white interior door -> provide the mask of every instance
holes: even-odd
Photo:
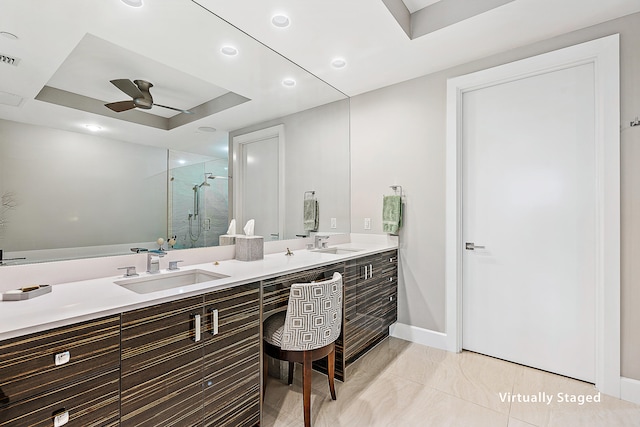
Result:
[[[462,111],[462,235],[465,242],[473,242],[477,249],[462,251],[462,340],[463,348],[595,383],[596,174],[594,64],[584,64],[464,93]]]
[[[284,208],[285,201],[284,180],[285,147],[284,124],[271,127],[233,137],[233,216],[236,220],[238,225],[237,232],[242,234],[242,230],[247,220],[255,219],[255,234],[261,236],[266,240],[277,240],[284,236],[285,213]]]

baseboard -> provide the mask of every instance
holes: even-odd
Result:
[[[390,326],[390,335],[394,337],[431,347],[447,350],[447,335],[443,333],[421,328],[415,326],[399,323],[397,322]]]
[[[621,399],[638,404],[640,404],[640,381],[633,379],[629,378],[621,377]]]

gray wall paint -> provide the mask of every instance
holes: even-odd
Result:
[[[303,197],[305,191],[316,191],[319,207],[319,230],[333,232],[350,232],[349,193],[349,99],[331,103],[274,120],[231,132],[230,141],[236,136],[284,123],[285,145],[285,239],[291,239],[304,232],[303,223]],[[330,229],[330,220],[333,216],[337,221],[337,229]]]
[[[370,232],[363,229],[363,218],[373,217],[371,233],[383,232],[380,222],[383,194],[389,194],[391,184],[403,185],[406,195],[405,225],[400,237],[401,267],[399,286],[399,322],[430,330],[445,332],[445,196],[446,84],[447,79],[620,32],[621,54],[621,132],[622,300],[621,305],[622,339],[622,376],[640,380],[640,335],[637,330],[640,320],[640,262],[640,246],[634,243],[640,240],[640,172],[636,166],[640,161],[640,127],[629,129],[629,122],[640,114],[640,51],[636,42],[640,39],[640,13],[479,60],[351,98],[352,232]]]

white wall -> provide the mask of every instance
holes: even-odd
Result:
[[[444,235],[445,221],[445,119],[446,101],[445,92],[447,79],[616,33],[621,34],[621,100],[622,262],[622,376],[640,379],[640,335],[637,330],[640,320],[640,262],[640,246],[635,242],[640,241],[640,176],[637,166],[640,162],[640,127],[629,128],[629,122],[640,114],[640,50],[637,42],[640,38],[640,13],[459,66],[451,69],[357,96],[351,99],[352,233],[363,233],[363,217],[372,217],[372,233],[381,233],[382,194],[389,193],[391,184],[402,184],[407,195],[404,222],[400,240],[399,322],[427,330],[445,332],[445,278],[444,267],[445,245]]]
[[[4,232],[0,239],[0,249],[6,250],[5,258],[11,257],[11,252],[44,249],[80,247],[151,241],[165,236],[167,228],[166,180],[167,150],[84,134],[0,120],[0,195],[8,191],[15,195],[16,207],[5,213],[7,222]]]

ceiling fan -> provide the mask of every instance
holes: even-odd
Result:
[[[130,96],[133,100],[122,101],[104,104],[105,106],[114,111],[119,113],[125,111],[135,108],[150,109],[154,106],[160,107],[188,114],[193,114],[190,111],[154,103],[149,90],[154,84],[144,80],[136,80],[132,81],[128,79],[117,79],[109,81],[115,86],[123,92]]]

